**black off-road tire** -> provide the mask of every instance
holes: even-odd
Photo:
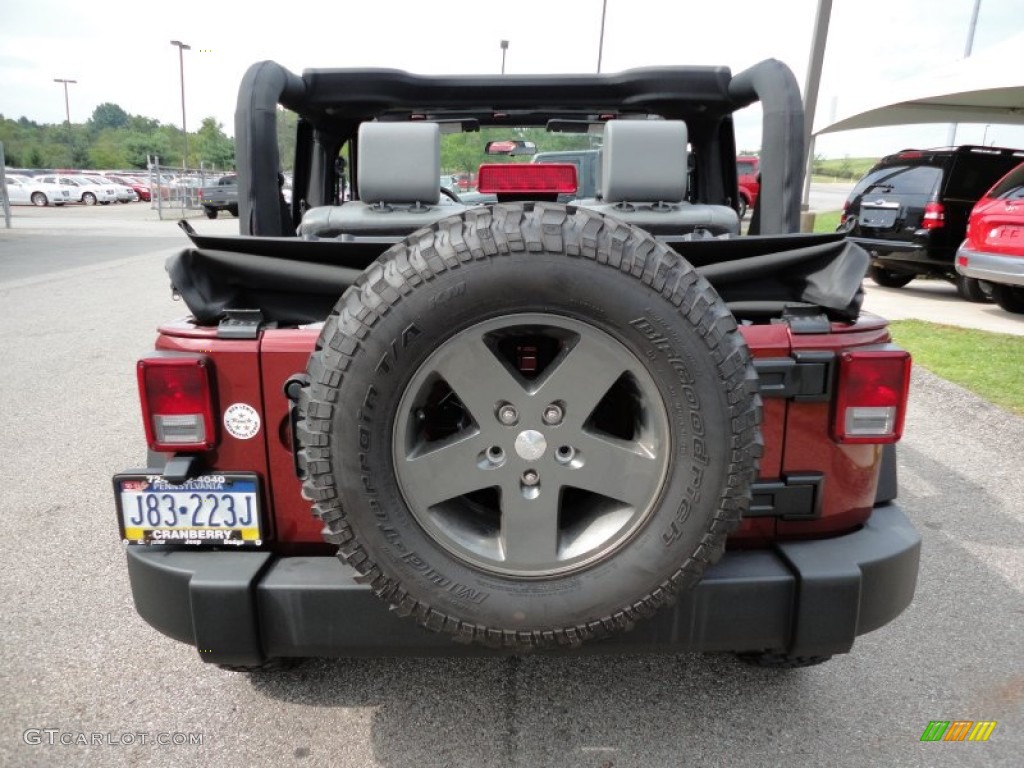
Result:
[[[998,284],[992,283],[992,298],[999,307],[1005,311],[1017,314],[1024,314],[1024,286],[1018,286],[1003,284]]]
[[[747,664],[763,668],[782,669],[794,669],[815,666],[825,663],[831,659],[832,655],[810,656],[793,656],[779,653],[761,652],[737,654],[737,658]]]
[[[992,301],[992,292],[990,284],[974,278],[958,275],[955,282],[957,293],[964,300],[975,303],[987,303]]]
[[[869,276],[878,286],[893,288],[903,288],[917,276],[913,274],[906,274],[892,271],[873,264],[869,268]]]
[[[227,209],[230,215],[238,219],[239,214],[239,210],[237,205],[229,205]]]
[[[718,559],[747,506],[762,447],[757,374],[734,318],[712,287],[678,254],[639,229],[585,210],[553,204],[527,203],[475,208],[419,231],[383,254],[341,298],[325,324],[308,366],[309,384],[300,392],[297,432],[305,493],[325,527],[324,538],[339,547],[339,557],[400,614],[462,641],[520,650],[569,645],[627,630],[697,583],[707,566]],[[602,556],[565,570],[528,577],[483,565],[455,552],[417,516],[418,498],[407,501],[399,475],[405,470],[395,458],[405,439],[395,426],[412,417],[400,405],[437,350],[453,349],[483,326],[539,317],[607,341],[608,348],[620,349],[661,400],[668,437],[663,446],[667,469],[654,488],[648,515]],[[489,390],[461,388],[486,407],[464,406],[474,421],[496,431]],[[573,402],[566,405],[566,431]]]
[[[212,220],[217,218],[219,213],[218,209],[211,207],[205,207],[204,211],[207,218]]]
[[[740,196],[738,202],[738,215],[741,220],[746,216],[748,209],[748,203],[746,199],[742,196]]]

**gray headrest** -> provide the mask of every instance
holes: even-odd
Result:
[[[360,200],[366,203],[416,203],[435,204],[439,201],[440,153],[439,124],[425,122],[405,123],[367,122],[360,125],[358,139],[357,179]]]
[[[667,120],[611,120],[605,124],[602,157],[602,197],[605,202],[680,202],[685,199],[687,183],[687,129],[684,122]]]

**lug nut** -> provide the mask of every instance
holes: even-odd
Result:
[[[555,425],[560,424],[564,416],[563,409],[558,405],[553,403],[546,407],[543,413],[543,420],[546,425]]]
[[[510,404],[506,404],[499,407],[497,412],[497,416],[500,422],[508,427],[516,424],[518,420],[518,413],[515,407]]]
[[[522,475],[522,484],[529,487],[536,486],[539,482],[539,474],[534,470],[527,470]]]
[[[556,451],[556,461],[563,464],[567,464],[571,462],[575,455],[575,450],[572,446],[562,445]]]

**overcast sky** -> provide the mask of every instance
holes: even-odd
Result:
[[[64,119],[63,89],[53,78],[77,79],[70,87],[71,120],[82,123],[99,103],[114,102],[129,112],[181,125],[178,49],[168,43],[175,38],[193,46],[184,56],[188,126],[194,131],[203,117],[213,115],[231,135],[238,83],[249,64],[271,58],[298,72],[307,67],[393,67],[421,73],[498,73],[501,65],[500,39],[510,40],[505,69],[510,73],[587,72],[596,68],[602,0],[322,0],[234,2],[230,0],[125,1],[1,0],[0,14],[0,114],[54,124]],[[804,85],[817,0],[608,0],[603,72],[652,65],[692,64],[729,66],[736,72],[764,58],[777,57],[789,66]],[[893,84],[962,57],[974,0],[834,0],[819,100],[819,115],[843,114],[845,104],[883,97]],[[881,155],[907,146],[936,146],[946,144],[947,125],[851,131],[819,138],[816,151],[831,157]],[[1024,30],[1024,0],[982,0],[974,44],[975,54]],[[747,109],[737,120],[738,147],[755,150],[760,144],[760,113]],[[993,125],[987,129],[987,143],[1024,147],[1024,129]],[[958,143],[981,142],[985,126],[963,124],[957,135]],[[1024,54],[1006,65],[1024,72]]]

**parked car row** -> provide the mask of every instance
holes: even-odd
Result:
[[[211,177],[207,175],[164,173],[157,174],[145,173],[140,175],[127,172],[69,171],[17,169],[6,173],[8,179],[14,179],[10,195],[12,204],[57,205],[62,203],[107,204],[114,202],[150,202],[157,194],[153,188],[159,188],[159,197],[164,200],[177,200],[183,197],[198,197],[198,190],[210,183]],[[67,194],[53,195],[52,185],[57,185]],[[95,189],[85,187],[100,187]]]
[[[1024,149],[968,146],[924,150],[908,149],[880,159],[854,187],[844,207],[840,228],[873,255],[869,276],[882,287],[901,288],[919,276],[940,277],[954,282],[961,297],[971,302],[994,301],[1006,311],[1024,313]]]
[[[127,203],[150,199],[149,186],[137,179],[90,172],[77,173],[50,173],[35,175],[16,173],[6,173],[7,191],[11,204],[18,204],[42,206],[75,203],[90,205],[118,202]]]

